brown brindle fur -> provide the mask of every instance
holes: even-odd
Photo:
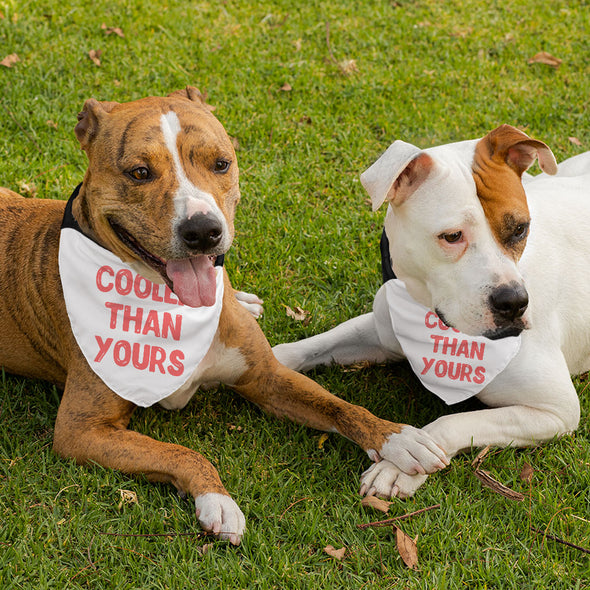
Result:
[[[153,481],[170,482],[181,491],[196,496],[209,492],[227,493],[214,467],[202,456],[189,448],[158,441],[126,428],[136,406],[113,393],[89,367],[71,331],[58,271],[58,250],[64,201],[25,199],[6,189],[0,189],[0,251],[4,254],[0,272],[0,364],[7,372],[54,381],[65,388],[55,423],[54,450],[81,463],[94,462],[132,474],[143,474]],[[150,98],[126,104],[87,102],[75,132],[90,161],[73,213],[83,230],[126,261],[134,259],[132,252],[119,241],[104,217],[115,216],[151,251],[164,258],[172,255],[170,226],[171,198],[176,182],[165,174],[170,154],[161,149],[162,137],[156,123],[160,114],[173,107],[182,123],[190,120],[196,131],[191,150],[180,152],[190,179],[213,194],[231,227],[239,195],[237,166],[229,175],[212,179],[189,164],[191,158],[209,162],[221,153],[235,161],[235,155],[228,137],[193,88],[166,98]],[[240,348],[248,368],[234,385],[235,391],[270,412],[322,430],[337,431],[366,449],[380,450],[389,434],[400,431],[400,425],[378,419],[365,409],[340,400],[309,379],[279,364],[254,318],[237,301],[225,272],[225,293],[218,335],[225,347]],[[162,173],[153,186],[124,188],[123,170],[134,162],[125,161],[128,153],[139,151]],[[124,142],[139,142],[135,150],[128,150]],[[191,144],[186,137],[179,137],[179,145]]]

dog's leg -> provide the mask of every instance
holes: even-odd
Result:
[[[372,312],[348,320],[328,331],[297,342],[281,344],[274,347],[273,352],[279,361],[286,366],[298,371],[305,371],[320,365],[338,364],[347,365],[359,362],[367,362],[378,363],[388,361],[399,361],[405,358],[402,349],[393,332],[384,288],[382,287],[375,296]]]
[[[361,446],[374,462],[385,458],[405,473],[431,473],[447,465],[445,453],[419,429],[379,419],[364,408],[349,403],[334,396],[310,379],[278,363],[268,347],[268,352],[258,348],[255,362],[248,362],[249,368],[232,387],[242,395],[265,410],[279,417],[286,417],[294,421],[319,430],[338,433]]]
[[[503,447],[512,445],[521,447],[534,445],[575,430],[579,422],[580,412],[579,400],[560,350],[552,350],[553,354],[536,356],[527,352],[528,358],[515,359],[515,365],[497,377],[479,397],[488,405],[498,406],[493,408],[444,416],[423,427],[447,453],[449,459],[463,451],[488,445]],[[391,464],[380,462],[363,474],[361,493],[406,497],[411,496],[426,479],[425,475],[407,475]]]
[[[196,452],[179,445],[160,442],[126,428],[136,406],[111,392],[92,371],[78,352],[79,359],[71,363],[55,426],[54,449],[61,456],[73,458],[79,463],[95,463],[131,474],[143,474],[151,481],[172,483],[182,494],[191,494],[195,499],[196,512],[202,528],[234,544],[239,544],[245,528],[245,519],[237,504],[230,498],[212,464]]]

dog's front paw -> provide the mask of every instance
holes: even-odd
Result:
[[[228,540],[234,545],[239,545],[245,530],[245,518],[242,512],[233,499],[228,496],[217,493],[206,493],[195,498],[196,514],[201,526],[205,531],[210,532],[219,538],[224,540]]]
[[[424,474],[410,475],[401,471],[393,464],[385,460],[374,464],[361,475],[361,485],[360,494],[363,496],[377,496],[387,498],[393,497],[406,498],[413,496],[416,491],[426,480],[428,476]]]
[[[257,319],[262,316],[263,312],[263,301],[255,295],[253,294],[241,291],[235,292],[235,296],[239,303]]]
[[[449,460],[445,452],[425,430],[407,425],[403,425],[399,433],[392,433],[384,444],[379,452],[380,457],[396,465],[401,471],[410,475],[432,473],[445,467],[449,464]]]

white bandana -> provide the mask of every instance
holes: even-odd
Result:
[[[480,336],[469,336],[445,325],[435,313],[415,301],[408,293],[403,282],[397,278],[384,283],[394,332],[413,370],[424,386],[450,405],[467,399],[477,394],[504,370],[520,349],[521,336],[493,340]]]
[[[103,248],[75,229],[64,227],[61,231],[59,253],[59,268],[67,311],[75,338],[89,365],[108,387],[123,398],[143,407],[151,406],[175,392],[188,380],[207,353],[217,330],[223,299],[223,271],[221,266],[216,267],[216,303],[212,306],[195,308],[183,305],[167,286],[153,283],[138,274],[111,252]]]

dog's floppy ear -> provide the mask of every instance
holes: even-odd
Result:
[[[108,114],[119,103],[115,102],[100,102],[93,98],[86,100],[82,111],[77,115],[78,122],[74,130],[77,138],[81,146],[85,151],[96,134],[101,118]]]
[[[187,99],[202,105],[208,108],[209,106],[206,102],[206,98],[197,87],[188,86],[183,89],[177,90],[169,94],[168,93],[168,97],[179,97]]]
[[[380,158],[361,175],[361,182],[371,198],[373,211],[377,210],[386,200],[396,205],[400,204],[411,195],[426,178],[430,172],[433,162],[430,156],[415,146],[398,140],[392,144]]]
[[[505,161],[520,177],[533,163],[537,157],[541,168],[545,173],[552,175],[557,172],[557,164],[551,149],[543,142],[533,139],[518,129],[509,125],[502,125],[485,136],[481,141],[485,142],[491,158],[497,158]]]

